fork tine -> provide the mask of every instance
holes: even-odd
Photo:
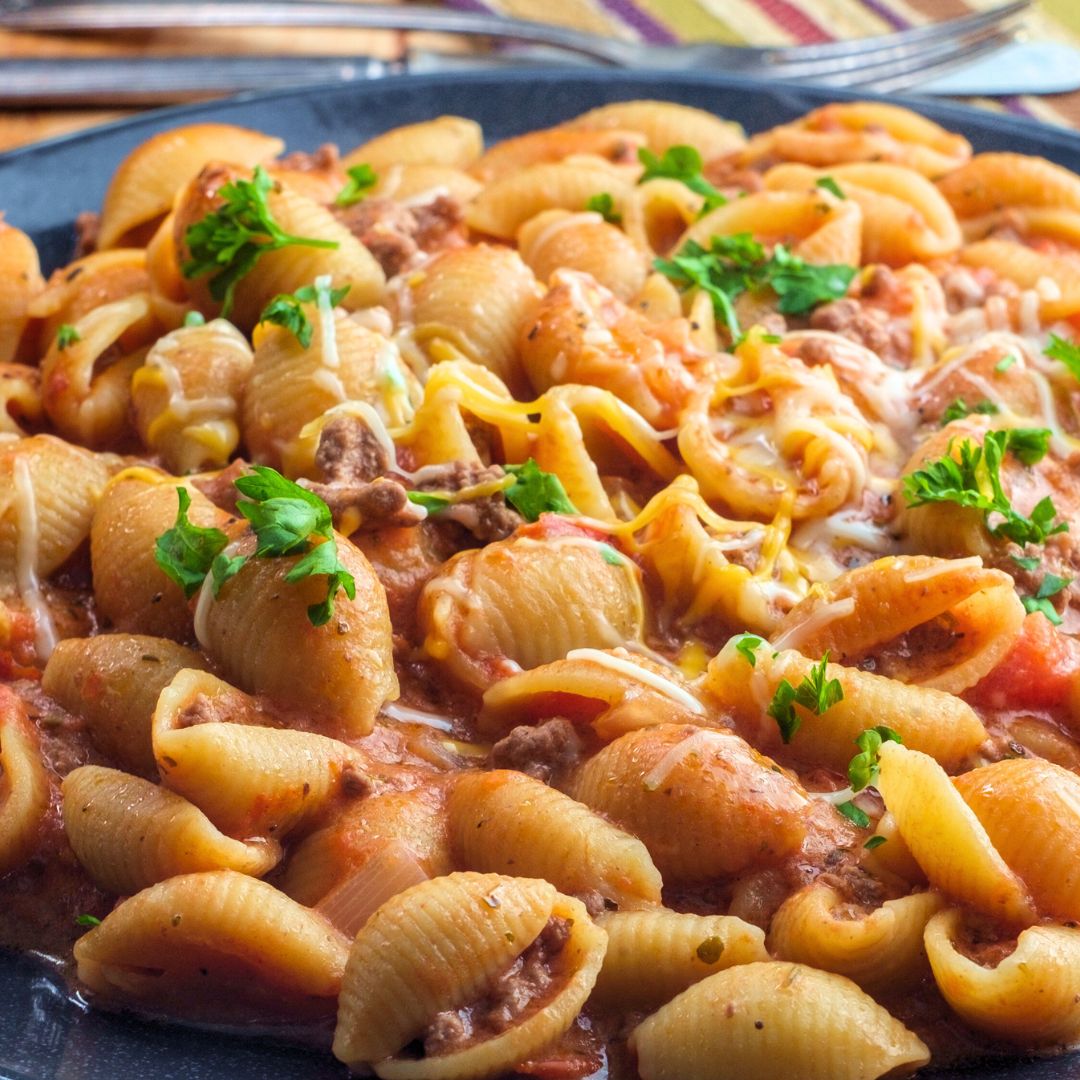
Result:
[[[963,49],[935,52],[932,56],[912,54],[892,64],[879,65],[872,69],[837,72],[832,76],[815,80],[826,85],[851,88],[864,87],[876,93],[885,93],[907,89],[929,81],[938,75],[967,64],[974,60],[997,51],[1014,40],[1015,35],[1008,31],[997,31],[984,36]]]
[[[834,70],[837,61],[850,57],[866,58],[874,53],[889,53],[895,50],[933,44],[938,41],[948,41],[1000,25],[1014,18],[1031,6],[1032,0],[1015,0],[1008,4],[968,16],[917,27],[891,34],[812,45],[766,50],[761,57],[772,72],[782,77],[799,77],[808,76],[819,70],[823,71]]]
[[[987,39],[1006,34],[1011,38],[1014,34],[1011,29],[991,26],[957,39],[938,40],[931,44],[905,44],[888,53],[878,52],[866,57],[857,55],[843,58],[826,67],[819,63],[805,67],[787,67],[776,73],[777,77],[799,81],[817,81],[838,85],[867,83],[878,77],[886,78],[895,73],[924,68],[938,62],[964,55]]]

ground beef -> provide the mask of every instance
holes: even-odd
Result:
[[[325,484],[303,481],[302,485],[326,502],[335,521],[339,521],[350,510],[358,512],[361,516],[360,528],[382,527],[389,525],[415,525],[424,519],[422,511],[408,499],[407,489],[396,480],[380,477],[368,483],[343,483]]]
[[[556,718],[534,727],[526,725],[516,727],[505,737],[494,744],[491,753],[492,767],[513,769],[546,782],[578,765],[586,753],[585,744],[573,722],[564,718]]]
[[[891,897],[881,882],[858,864],[845,860],[837,864],[835,868],[829,869],[820,874],[817,880],[834,888],[843,896],[846,903],[862,908],[877,908]]]
[[[717,188],[735,193],[742,192],[756,192],[763,189],[762,173],[745,167],[740,161],[740,152],[735,153],[715,158],[705,163],[703,170],[704,177]]]
[[[820,306],[810,316],[811,328],[837,333],[863,345],[883,358],[895,358],[901,350],[901,344],[889,325],[890,317],[885,311],[865,306],[855,299],[843,298]]]
[[[447,196],[439,195],[429,203],[410,208],[389,198],[371,197],[349,207],[335,211],[338,217],[375,257],[388,277],[396,275],[421,251],[431,251],[445,245],[451,234],[460,230],[463,220],[463,212],[457,201]]]
[[[465,1009],[441,1012],[435,1016],[424,1038],[424,1052],[428,1057],[460,1050],[472,1042],[487,1039],[508,1029],[534,1003],[542,1003],[557,978],[551,962],[564,950],[572,929],[572,921],[553,915],[538,936],[503,974],[498,977],[491,986],[486,997]]]
[[[212,696],[200,693],[182,710],[178,717],[178,727],[185,728],[210,723],[229,722],[236,719],[236,701],[228,695]]]
[[[231,462],[227,467],[211,476],[197,477],[192,480],[193,485],[217,506],[231,513],[236,514],[236,501],[239,493],[235,486],[235,480],[251,472],[249,462],[239,458]]]
[[[288,154],[278,160],[277,164],[281,169],[296,172],[318,172],[327,171],[337,168],[339,164],[339,151],[337,145],[330,143],[324,143],[313,153],[297,151]]]
[[[385,448],[366,424],[354,417],[339,417],[328,423],[321,433],[315,461],[326,483],[368,483],[386,472],[391,464]]]
[[[474,537],[484,543],[506,538],[524,523],[524,518],[507,504],[501,492],[464,501],[439,512],[435,520],[451,521],[468,529]],[[416,485],[417,490],[455,492],[492,480],[498,480],[506,474],[499,465],[485,466],[480,464],[455,461],[423,468]]]
[[[78,259],[92,253],[96,250],[100,226],[100,214],[90,211],[85,211],[77,215],[75,222],[76,243],[73,258]]]

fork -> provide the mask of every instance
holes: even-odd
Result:
[[[55,32],[247,27],[305,27],[409,30],[485,36],[554,47],[612,66],[681,70],[707,70],[795,82],[810,82],[843,87],[871,87],[880,93],[906,89],[1002,47],[1015,37],[1015,21],[1033,0],[1018,0],[984,12],[886,35],[815,45],[787,47],[755,47],[714,44],[658,45],[615,39],[535,21],[422,6],[356,5],[316,0],[295,0],[196,2],[75,3],[28,7],[28,0],[0,0],[0,29]]]

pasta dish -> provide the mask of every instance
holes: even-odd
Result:
[[[159,133],[120,162],[99,212],[80,216],[76,257],[47,276],[18,221],[0,221],[0,946],[58,957],[89,1004],[201,1024],[245,1025],[316,1046],[357,1073],[395,1080],[893,1078],[945,1065],[1065,1051],[1080,1039],[1080,176],[1039,157],[973,151],[965,139],[899,106],[837,103],[751,137],[715,115],[669,102],[632,100],[488,146],[474,121],[449,115],[385,132],[355,149],[289,153],[274,135],[208,122]]]

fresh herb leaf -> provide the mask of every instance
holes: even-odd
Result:
[[[691,190],[704,196],[703,214],[726,204],[727,198],[702,176],[703,162],[700,154],[695,148],[684,145],[670,147],[662,156],[658,156],[646,148],[638,148],[638,159],[645,168],[637,183],[643,183],[654,178],[669,178],[679,181]]]
[[[95,927],[101,925],[102,920],[90,914],[79,914],[74,917],[75,923],[80,926],[91,927]]]
[[[339,247],[336,241],[295,236],[285,232],[272,217],[267,197],[274,188],[274,182],[262,166],[255,166],[252,180],[238,179],[222,186],[218,193],[223,201],[221,206],[190,226],[185,233],[185,241],[191,256],[181,267],[182,274],[188,278],[210,275],[209,289],[213,299],[221,304],[221,312],[224,317],[232,310],[235,288],[266,252],[293,245],[330,249]]]
[[[1017,357],[1013,354],[1007,354],[998,361],[994,367],[994,372],[1002,373],[1006,371],[1011,367],[1017,363]]]
[[[936,502],[945,502],[981,510],[991,535],[1009,539],[1023,546],[1029,543],[1042,544],[1049,536],[1069,530],[1068,522],[1056,521],[1057,513],[1051,498],[1047,496],[1034,507],[1029,517],[1014,509],[1002,490],[1000,469],[1005,453],[1011,449],[1024,464],[1033,465],[1045,455],[1051,433],[1046,429],[1007,429],[987,433],[981,447],[966,439],[957,445],[959,460],[952,456],[955,440],[950,441],[947,455],[904,477],[903,492],[909,508]],[[994,524],[989,521],[994,514],[1003,519]]]
[[[1064,578],[1052,573],[1047,572],[1043,579],[1036,594],[1037,599],[1044,599],[1052,597],[1056,595],[1070,585],[1074,579],[1072,578]]]
[[[756,650],[764,643],[764,639],[759,636],[748,633],[743,633],[734,639],[735,650],[747,661],[752,668],[756,666]]]
[[[621,566],[625,564],[625,560],[623,556],[610,545],[605,543],[600,544],[600,553],[603,560],[610,565]]]
[[[771,256],[766,256],[764,248],[748,232],[727,236],[713,236],[708,249],[690,240],[670,259],[654,259],[654,268],[669,278],[681,289],[700,288],[712,299],[717,318],[723,322],[734,341],[742,335],[732,303],[743,292],[771,287],[779,297],[778,309],[785,314],[803,314],[818,304],[844,296],[856,272],[856,268],[840,265],[818,266],[809,264],[793,254],[783,245],[777,245]]]
[[[311,345],[313,334],[312,324],[302,305],[325,303],[332,309],[344,299],[352,286],[346,285],[336,289],[331,288],[328,280],[320,277],[313,286],[302,286],[293,294],[278,294],[264,308],[259,320],[281,326],[293,334],[304,349]]]
[[[846,199],[846,196],[834,178],[830,176],[824,176],[815,181],[816,186],[825,190],[842,200]]]
[[[186,328],[197,327],[205,325],[206,320],[200,311],[195,310],[191,310],[186,313],[182,324]]]
[[[522,514],[528,522],[535,522],[545,511],[565,514],[577,514],[578,510],[571,502],[558,476],[541,470],[534,459],[530,458],[522,464],[504,466],[505,470],[515,477],[515,482],[503,491],[505,500]]]
[[[837,810],[856,825],[861,828],[868,828],[871,822],[870,817],[850,800],[838,805]]]
[[[377,184],[378,178],[371,165],[362,163],[351,167],[346,170],[348,179],[346,184],[335,198],[335,205],[346,208],[363,200]]]
[[[1041,560],[1037,557],[1025,557],[1013,555],[1011,557],[1013,562],[1021,568],[1031,573],[1039,567]]]
[[[185,597],[190,599],[201,586],[215,559],[229,543],[225,533],[215,528],[203,528],[190,522],[187,512],[191,504],[190,494],[182,487],[177,487],[179,507],[174,526],[157,538],[155,545],[155,560],[159,568],[184,591]]]
[[[848,775],[852,791],[857,792],[876,783],[879,773],[879,755],[881,746],[887,741],[902,743],[902,737],[894,730],[884,725],[880,725],[864,731],[854,740],[860,752],[852,758],[848,768]]]
[[[57,333],[56,342],[59,351],[63,351],[73,344],[82,340],[81,335],[75,326],[71,324],[64,323],[60,325]]]
[[[240,555],[229,557],[223,552],[214,557],[210,570],[212,581],[212,597],[217,598],[223,585],[230,579],[235,576],[248,560],[248,556]]]
[[[586,210],[601,214],[605,221],[614,224],[622,224],[622,215],[615,210],[613,195],[605,192],[591,196],[586,202]]]
[[[317,627],[326,624],[333,615],[335,596],[340,588],[350,600],[354,600],[356,593],[354,577],[340,560],[336,540],[331,536],[315,546],[296,563],[284,577],[287,582],[294,583],[312,576],[326,575],[327,579],[327,595],[324,601],[309,606],[307,611],[310,622]]]
[[[867,850],[873,850],[887,842],[887,837],[879,835],[874,835],[867,839],[863,846]]]
[[[1041,599],[1030,596],[1022,596],[1021,598],[1025,611],[1030,614],[1040,612],[1054,625],[1060,625],[1064,620],[1054,607],[1050,600],[1045,598]]]
[[[821,661],[814,665],[796,688],[786,679],[781,679],[766,713],[777,721],[783,742],[788,744],[803,722],[793,707],[798,705],[820,716],[844,698],[843,688],[837,679],[828,679],[826,673],[829,654],[827,651]]]
[[[1064,578],[1048,572],[1043,578],[1034,596],[1022,596],[1021,600],[1025,609],[1028,613],[1041,612],[1055,625],[1059,625],[1064,621],[1051,602],[1051,598],[1055,596],[1072,583],[1073,578]]]
[[[1076,379],[1080,381],[1080,346],[1066,340],[1055,334],[1050,334],[1051,344],[1043,351],[1047,357],[1060,361]]]
[[[958,397],[946,408],[942,415],[941,427],[955,420],[964,418],[972,414],[992,415],[1000,412],[999,407],[991,401],[983,400],[970,407],[962,398]]]
[[[412,502],[425,508],[429,514],[438,512],[450,505],[451,501],[448,497],[430,492],[418,491],[407,491],[407,498]]]
[[[761,334],[759,340],[768,344],[780,344],[783,340],[781,335],[773,334]]]

